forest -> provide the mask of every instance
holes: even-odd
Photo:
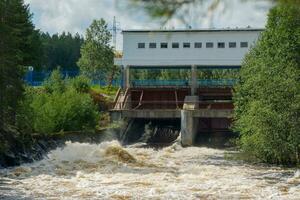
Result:
[[[34,69],[39,70],[51,71],[59,66],[62,70],[79,71],[78,67],[76,63],[80,57],[80,48],[84,41],[83,37],[77,33],[77,34],[73,35],[70,33],[66,33],[64,32],[60,34],[55,34],[51,35],[48,33],[39,32],[39,40],[41,52],[40,60]]]

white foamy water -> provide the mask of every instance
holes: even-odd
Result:
[[[183,148],[176,144],[172,146],[158,150],[147,148],[138,148],[137,145],[122,148],[118,142],[114,141],[100,144],[70,143],[69,141],[63,149],[56,149],[48,154],[48,158],[34,163],[0,171],[0,198],[9,199],[108,199],[226,199],[300,199],[300,171],[295,169],[285,169],[273,167],[252,166],[224,159],[225,150],[195,147]]]

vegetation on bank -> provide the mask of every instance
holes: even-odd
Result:
[[[105,97],[109,100],[113,101],[117,92],[119,88],[120,87],[110,86],[104,86],[94,85],[92,86],[91,87],[91,88],[94,92],[99,93],[103,95],[105,95]]]
[[[46,34],[41,34],[34,26],[32,22],[32,15],[29,10],[29,6],[25,4],[23,0],[0,0],[0,42],[1,46],[0,51],[0,166],[19,164],[23,161],[30,158],[23,156],[32,150],[34,143],[34,139],[31,135],[42,135],[46,136],[58,131],[74,131],[92,129],[105,124],[99,123],[99,119],[107,118],[107,114],[100,117],[100,111],[109,108],[110,104],[109,99],[91,89],[89,80],[82,76],[77,77],[73,79],[63,79],[57,69],[53,72],[50,78],[46,81],[42,87],[34,88],[25,86],[23,79],[25,73],[29,66],[33,66],[38,69],[52,70],[54,66],[61,65],[63,70],[68,69],[73,69],[78,59],[79,53],[79,46],[83,43],[83,39],[78,35],[74,37],[69,34],[65,34],[50,36]]]
[[[31,15],[29,11],[29,7],[21,0],[12,0],[8,1],[0,0],[0,42],[1,46],[0,51],[0,158],[2,157],[3,153],[8,152],[9,154],[18,147],[22,146],[28,148],[26,134],[19,130],[16,125],[17,111],[19,104],[22,99],[24,90],[22,78],[23,78],[24,66],[28,66],[37,62],[39,53],[38,52],[39,50],[35,41],[37,34],[37,30],[35,30],[31,20]]]
[[[24,100],[21,105],[18,114],[17,123],[18,127],[22,127],[23,130],[26,129],[33,133],[50,134],[61,131],[77,131],[81,130],[94,129],[98,122],[99,114],[91,96],[89,93],[90,89],[90,84],[86,78],[80,76],[72,79],[63,79],[59,71],[60,70],[54,70],[49,78],[41,88],[37,89],[30,87],[26,89]]]
[[[256,45],[245,58],[240,74],[240,84],[235,87],[234,99],[235,105],[235,130],[240,133],[240,139],[239,143],[242,151],[247,157],[257,159],[264,162],[282,164],[300,164],[300,76],[300,7],[298,3],[281,3],[275,7],[270,11],[266,28]]]

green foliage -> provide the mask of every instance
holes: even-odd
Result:
[[[33,99],[31,106],[33,110],[34,115],[33,126],[34,130],[41,133],[52,133],[62,131],[74,131],[94,128],[97,123],[98,114],[91,98],[89,94],[85,94],[79,93],[74,90],[68,90],[62,93],[46,94],[48,93],[37,94]]]
[[[241,133],[241,146],[244,152],[265,162],[276,163],[300,163],[300,157],[300,78],[300,7],[288,4],[281,4],[271,10],[265,32],[261,36],[257,44],[246,57],[241,70],[241,82],[235,89],[234,99],[235,101],[235,130]]]
[[[151,70],[143,69],[131,69],[130,78],[132,80],[189,80],[190,78],[191,70],[189,69],[155,69],[157,70],[149,69]],[[229,69],[221,70],[217,69],[215,70],[198,70],[197,78],[200,79],[238,79],[239,75],[239,70]]]
[[[17,110],[16,124],[19,129],[23,131],[22,132],[26,134],[30,134],[34,132],[32,122],[33,124],[34,117],[34,113],[32,109],[31,104],[33,101],[33,97],[37,94],[43,93],[45,91],[39,88],[27,87],[25,87],[24,98],[20,102],[18,107]]]
[[[188,80],[190,75],[190,70],[184,69],[155,69],[157,70],[151,69],[130,69],[130,79],[133,80],[180,80],[178,79]]]
[[[119,87],[108,86],[104,86],[94,85],[92,88],[92,90],[103,95],[106,95],[112,99],[114,99],[115,96],[119,88]]]
[[[81,57],[78,62],[78,66],[80,67],[80,71],[85,75],[91,79],[104,80],[102,79],[108,80],[110,76],[108,75],[113,74],[115,69],[113,63],[114,54],[113,49],[110,45],[111,35],[108,29],[106,22],[102,19],[100,20],[94,20],[90,26],[87,30],[85,40],[81,48]]]
[[[64,80],[58,70],[54,70],[49,78],[44,85],[44,88],[39,89],[33,88],[27,88],[25,98],[20,109],[19,125],[29,130],[30,128],[35,132],[46,134],[49,134],[61,131],[76,131],[96,128],[95,127],[98,121],[99,115],[92,99],[89,94],[84,92],[89,91],[88,79],[81,76],[71,79]]]
[[[220,70],[221,69],[218,69],[214,70],[199,70],[197,75],[198,77],[198,79],[238,79],[239,77],[239,70],[230,69],[226,69]]]
[[[54,70],[57,66],[61,66],[61,70],[77,70],[78,68],[76,63],[80,57],[80,48],[84,40],[78,33],[73,36],[71,33],[67,33],[63,32],[62,34],[57,34],[51,35],[48,33],[39,33],[39,37],[42,43],[41,50],[41,54],[42,54],[40,62],[38,65],[35,65],[35,69],[40,70]]]
[[[7,125],[15,125],[16,111],[19,102],[23,95],[23,85],[22,79],[25,66],[31,65],[35,63],[38,56],[37,52],[35,49],[38,44],[38,40],[35,41],[36,32],[31,21],[31,16],[28,5],[24,4],[23,0],[0,0],[0,47],[0,109],[0,131]]]
[[[54,92],[61,93],[65,91],[66,90],[66,86],[65,81],[63,78],[59,68],[57,69],[52,71],[52,72],[49,78],[45,81],[43,85],[45,89],[48,93],[52,93]]]
[[[85,93],[89,92],[91,88],[90,89],[90,85],[91,81],[86,77],[82,75],[81,75],[79,76],[78,76],[70,80],[71,87],[75,89],[76,91],[81,93]]]

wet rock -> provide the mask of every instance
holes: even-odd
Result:
[[[118,158],[118,160],[119,160],[126,163],[135,163],[136,161],[136,159],[129,153],[120,146],[109,146],[106,150],[105,154],[108,156],[114,156]]]

